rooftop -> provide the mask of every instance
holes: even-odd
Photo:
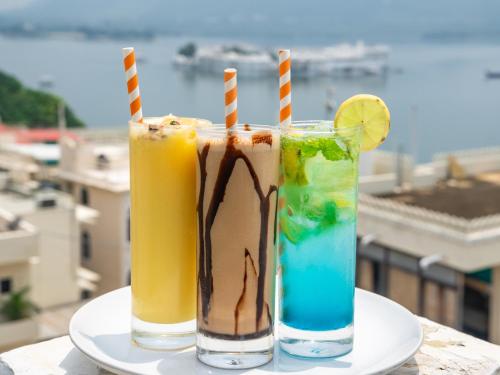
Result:
[[[21,127],[17,127],[0,124],[0,134],[4,133],[8,133],[13,135],[16,143],[54,143],[58,141],[60,137],[61,133],[58,129],[52,128],[47,128],[29,129]],[[71,137],[69,138],[77,139],[77,137],[74,133],[66,131],[65,135]]]
[[[38,255],[38,231],[33,225],[17,217],[13,214],[0,207],[0,265],[30,261],[29,260],[33,257]]]
[[[109,132],[91,133],[93,132],[80,133],[80,142],[73,142],[64,140],[61,144],[62,148],[62,156],[59,170],[57,172],[58,177],[61,179],[78,183],[118,193],[129,191],[129,169],[128,144],[122,133],[110,131]]]
[[[18,153],[6,152],[2,152],[2,148],[0,148],[0,169],[20,171],[27,173],[36,173],[40,171],[40,167],[36,161],[26,155],[22,155]]]
[[[110,170],[106,171],[90,170],[79,172],[75,172],[59,170],[57,174],[59,178],[69,181],[117,193],[124,193],[129,191],[129,173],[128,169],[122,169],[120,170]]]
[[[7,151],[17,153],[28,156],[38,161],[45,163],[55,163],[59,160],[60,156],[60,150],[59,145],[55,144],[40,144],[36,143],[32,144],[20,144],[15,143],[11,144],[5,145],[2,148]]]
[[[403,192],[377,195],[381,198],[387,198],[400,203],[439,212],[469,220],[481,217],[500,214],[500,171],[496,171],[481,174],[471,177],[441,181],[430,187],[421,188]]]
[[[0,207],[16,215],[24,215],[29,214],[43,208],[61,208],[70,209],[74,207],[73,199],[66,193],[53,189],[38,189],[34,190],[27,188],[23,190],[21,185],[19,188],[13,186],[13,189],[8,189],[0,190]]]
[[[457,168],[457,163],[451,163],[453,168],[447,167],[445,163],[434,163],[431,177],[417,182],[412,189],[372,195],[361,193],[359,197],[359,211],[358,232],[360,236],[370,235],[380,245],[398,250],[418,258],[439,255],[441,264],[461,272],[472,272],[500,265],[500,254],[498,250],[498,242],[500,238],[500,172],[496,160],[487,163],[480,159],[476,163],[469,162],[465,167]],[[482,169],[489,168],[489,172]]]
[[[19,230],[20,220],[13,216],[5,216],[5,212],[4,211],[0,211],[0,233],[7,232],[16,231],[14,230]]]

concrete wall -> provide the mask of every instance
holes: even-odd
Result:
[[[42,308],[75,302],[79,300],[80,294],[77,282],[77,269],[80,263],[79,256],[80,230],[76,218],[74,206],[68,207],[56,207],[44,209],[39,209],[29,214],[24,215],[25,219],[35,225],[39,230],[39,255],[38,262],[32,264],[32,297],[34,302]]]
[[[5,278],[10,278],[12,281],[12,291],[18,291],[23,288],[30,285],[31,281],[30,274],[30,265],[28,261],[15,263],[7,264],[0,264],[0,279]],[[3,299],[7,296],[1,296],[0,294],[0,299]]]
[[[11,278],[11,291],[17,291],[31,284],[30,275],[30,263],[38,254],[38,232],[34,226],[23,220],[20,224],[19,230],[11,231],[0,231],[0,278]],[[8,212],[2,210],[0,218],[0,225],[3,229],[7,222],[13,220],[15,216]],[[0,300],[7,297],[6,293],[5,295],[0,295]]]
[[[390,267],[388,281],[388,297],[404,306],[412,312],[418,315],[419,311],[419,279],[417,275],[394,267]]]
[[[37,247],[38,245],[36,232],[28,233],[24,231],[10,231],[8,232],[0,233],[0,267],[6,263],[10,263],[27,261],[32,257],[38,255]]]
[[[442,171],[446,169],[448,156],[453,156],[464,169],[466,173],[470,175],[497,170],[500,168],[500,147],[492,147],[494,148],[489,148],[466,150],[444,153],[435,155],[433,159],[435,168],[443,173]]]
[[[373,268],[371,261],[362,258],[358,258],[356,262],[357,262],[357,286],[363,289],[370,291],[375,291],[375,287],[373,284],[373,277],[374,273]]]
[[[446,178],[448,167],[448,156],[453,156],[464,170],[467,175],[473,175],[485,172],[494,171],[500,169],[500,148],[493,148],[491,149],[482,149],[466,151],[460,151],[443,154],[439,154],[434,157],[432,162],[414,166],[411,158],[407,155],[401,155],[401,161],[404,181],[413,187],[417,188],[433,186],[438,181]],[[362,156],[360,162],[360,191],[372,194],[376,194],[387,193],[393,191],[397,184],[396,169],[397,154],[389,152],[379,151],[374,151]]]
[[[38,323],[31,319],[24,319],[8,322],[4,322],[0,323],[0,352],[19,346],[34,342],[38,336]]]
[[[357,286],[367,290],[378,292],[397,302],[416,314],[421,315],[440,323],[459,329],[461,328],[461,313],[463,308],[460,296],[460,276],[454,277],[455,285],[450,285],[452,280],[448,280],[447,274],[454,271],[442,269],[436,266],[429,268],[433,271],[419,273],[417,269],[411,270],[403,268],[405,262],[403,257],[400,267],[389,262],[394,262],[395,258],[400,258],[402,254],[387,249],[390,255],[385,257],[388,263],[380,264],[380,260],[357,257]],[[374,284],[374,262],[378,262],[379,273],[377,279],[378,285]],[[407,264],[408,269],[412,264]],[[416,264],[416,259],[412,261]]]
[[[109,143],[87,143],[81,142],[79,143],[71,139],[65,138],[61,143],[61,149],[60,170],[76,173],[85,171],[98,169],[98,155],[105,155],[108,162],[108,168],[113,169],[128,168],[128,144],[125,139],[110,139]]]
[[[34,341],[38,334],[38,324],[34,321],[30,319],[25,319],[16,321],[0,321],[0,352],[15,346],[30,343]],[[11,292],[18,291],[27,286],[30,286],[31,281],[30,274],[30,263],[27,261],[9,264],[0,264],[0,278],[11,278]],[[0,294],[0,302],[8,298],[8,294]],[[32,300],[31,291],[27,297]],[[1,250],[1,241],[0,243],[0,252]]]
[[[129,246],[126,233],[127,229],[126,222],[129,203],[129,197],[128,193],[116,193],[105,190],[87,186],[89,201],[89,206],[99,211],[99,216],[95,225],[82,225],[81,232],[86,231],[90,234],[91,248],[91,256],[90,260],[86,260],[82,259],[81,263],[83,267],[87,268],[99,274],[101,278],[99,285],[99,293],[104,293],[109,291],[126,285],[129,267]],[[74,192],[76,200],[79,198],[82,185],[75,184]]]

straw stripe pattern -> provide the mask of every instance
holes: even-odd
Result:
[[[130,47],[122,49],[123,53],[123,57],[125,73],[126,77],[129,100],[130,112],[132,121],[138,122],[142,122],[143,117],[142,112],[141,99],[140,95],[136,64],[135,57],[134,48]]]
[[[280,50],[278,56],[279,54],[279,80],[280,102],[280,126],[287,127],[291,125],[291,63],[290,50]]]
[[[224,69],[224,83],[225,105],[225,118],[226,128],[229,129],[233,127],[237,124],[238,120],[237,103],[237,69]]]

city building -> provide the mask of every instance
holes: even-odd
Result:
[[[9,172],[9,176],[14,176],[17,180],[21,180],[27,182],[40,179],[45,172],[42,172],[43,168],[34,158],[28,155],[15,152],[11,150],[7,150],[5,144],[0,144],[0,171]],[[5,172],[0,178],[5,179],[7,178],[7,174]],[[0,183],[4,183],[2,179]]]
[[[81,305],[81,299],[93,295],[97,290],[99,275],[81,266],[80,257],[81,252],[80,229],[81,225],[92,225],[98,216],[98,212],[88,207],[76,204],[71,195],[55,189],[54,181],[54,172],[59,161],[59,146],[53,143],[59,136],[53,132],[40,132],[23,129],[0,127],[0,209],[9,220],[6,228],[14,227],[23,222],[24,227],[31,228],[36,235],[19,235],[25,232],[0,230],[0,282],[1,286],[0,301],[27,287],[29,291],[26,297],[39,310],[32,318],[3,322],[0,315],[0,349],[16,345],[59,336],[67,333],[67,329],[72,312]],[[23,257],[23,262],[2,262],[13,253]],[[29,247],[25,242],[30,238]],[[13,243],[12,233],[16,235]]]
[[[63,131],[49,128],[35,129],[30,129],[23,127],[17,127],[4,125],[0,124],[0,170],[7,171],[16,175],[16,179],[24,179],[25,181],[40,180],[49,180],[53,178],[55,168],[59,162],[60,154],[59,146],[57,143]],[[64,132],[65,136],[73,139],[77,139],[77,135],[71,132]]]
[[[363,192],[360,196],[358,233],[359,237],[357,282],[360,287],[382,294],[402,304],[415,313],[500,344],[500,149],[485,149],[437,155],[431,163],[417,166],[411,180],[401,184],[381,183],[370,178],[362,179],[360,187]]]
[[[57,144],[63,131],[65,136],[73,139],[77,139],[75,133],[64,130],[49,128],[35,128],[31,129],[23,126],[11,126],[0,124],[0,144]]]
[[[72,197],[67,194],[49,187],[45,187],[40,182],[32,181],[28,183],[22,180],[17,180],[6,172],[0,172],[0,181],[4,182],[0,189],[0,207],[11,214],[28,222],[35,227],[38,233],[37,242],[37,256],[30,261],[30,297],[33,303],[41,309],[74,303],[80,300],[81,296],[96,290],[96,284],[99,278],[88,270],[83,269],[80,264],[80,225],[91,225],[97,217],[97,212],[74,204]]]
[[[0,208],[0,305],[6,302],[12,292],[21,290],[30,286],[31,280],[31,264],[34,258],[38,256],[38,245],[37,247],[39,233],[35,227],[29,223]],[[29,343],[36,339],[38,335],[38,326],[34,319],[29,318],[16,320],[10,320],[9,317],[0,314],[0,350],[6,348]]]
[[[94,225],[83,224],[80,231],[81,247],[81,265],[100,275],[98,294],[106,292],[126,285],[130,282],[129,183],[128,145],[126,133],[108,131],[86,132],[79,133],[79,140],[66,137],[61,140],[61,158],[57,177],[62,189],[72,195],[75,201],[100,213]]]
[[[361,192],[368,193],[372,193],[380,191],[391,191],[406,185],[413,183],[416,178],[419,181],[426,178],[424,173],[416,174],[414,170],[414,163],[413,159],[410,155],[399,152],[391,152],[380,150],[373,150],[373,151],[361,153],[359,164],[359,187]]]

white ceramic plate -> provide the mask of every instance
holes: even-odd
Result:
[[[109,293],[95,299],[79,309],[72,318],[69,330],[72,341],[83,353],[100,366],[110,371],[120,374],[164,374],[187,375],[253,374],[258,375],[294,372],[294,373],[308,375],[329,373],[341,375],[386,373],[397,368],[413,356],[421,344],[423,337],[421,326],[415,316],[407,310],[393,301],[372,293],[357,289],[355,299],[355,338],[353,351],[345,356],[334,359],[308,360],[291,357],[279,350],[277,342],[273,361],[262,367],[246,370],[219,370],[205,365],[197,361],[194,348],[176,352],[165,352],[144,350],[132,344],[130,337],[131,304],[130,299],[130,288],[126,287]]]

